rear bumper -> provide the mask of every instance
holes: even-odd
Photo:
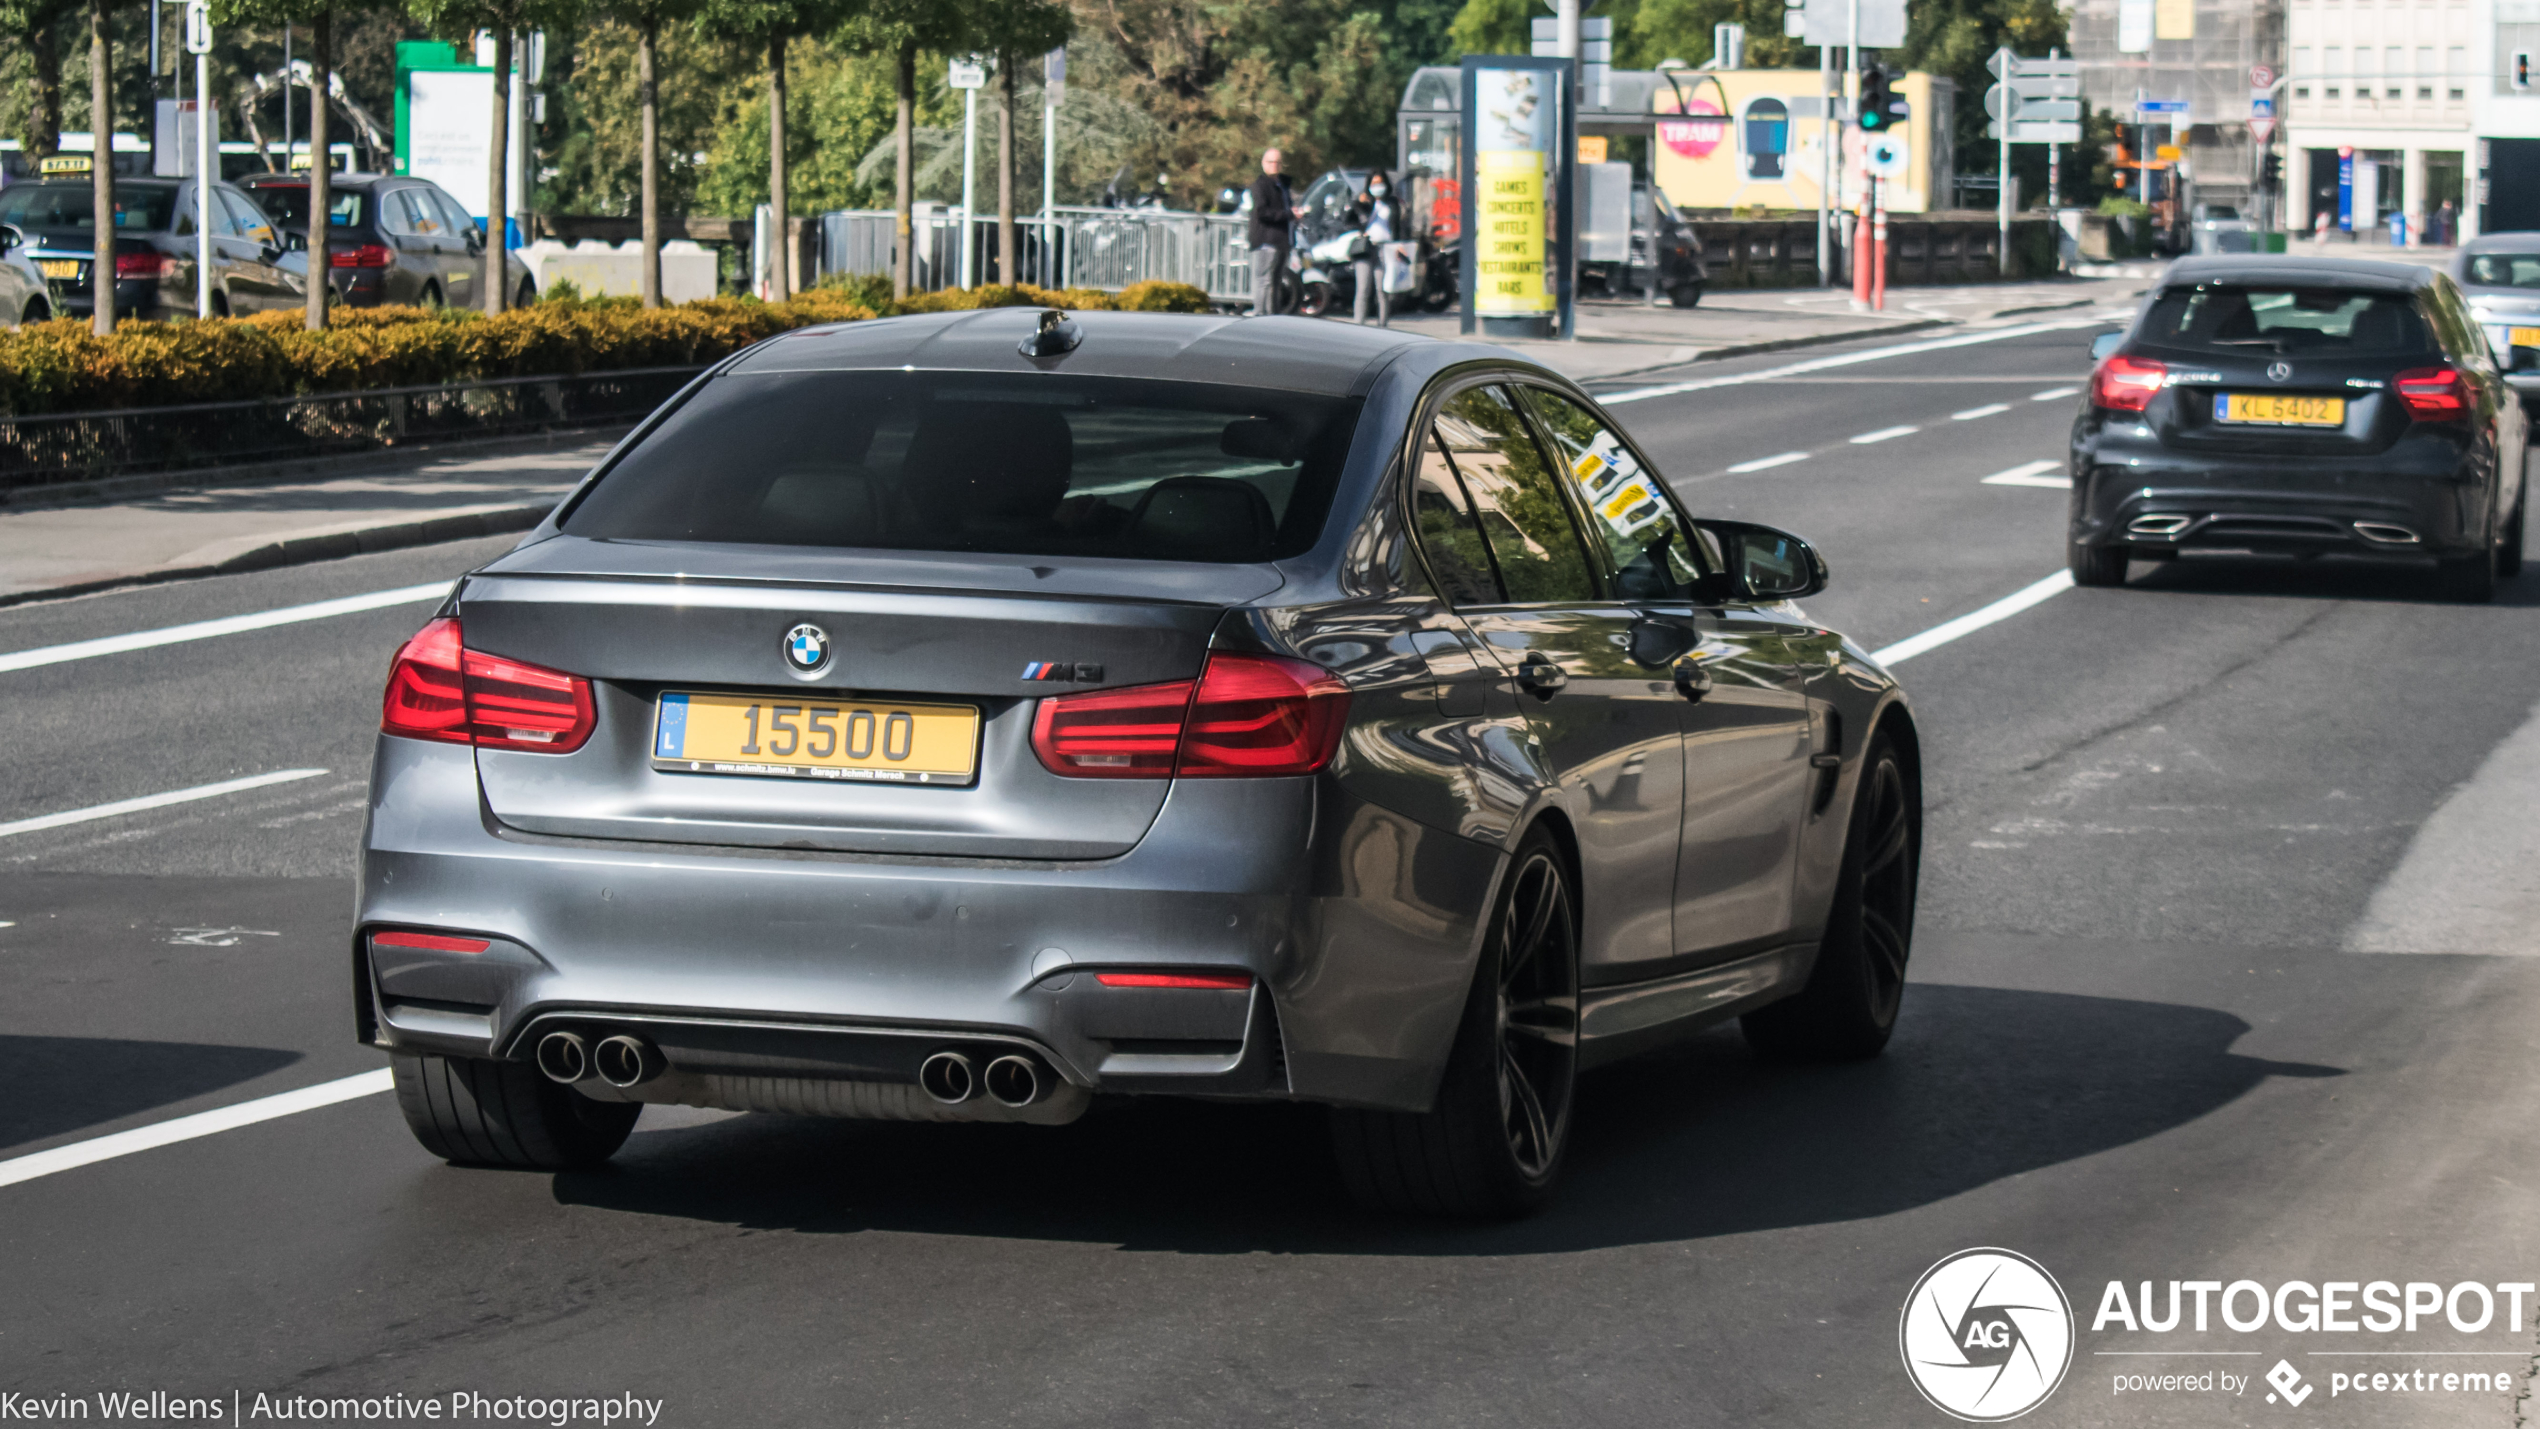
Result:
[[[1404,821],[1313,779],[1181,782],[1138,847],[1112,860],[1066,862],[866,856],[551,838],[504,829],[482,807],[468,750],[384,738],[375,764],[355,957],[364,1036],[393,1050],[528,1059],[537,1027],[677,1025],[661,1045],[674,1073],[730,1075],[761,1057],[786,1058],[784,1075],[905,1083],[926,1052],[972,1040],[1011,1041],[1036,1051],[1071,1085],[1092,1090],[1269,1095],[1408,1109],[1428,1104],[1463,1003],[1500,851]],[[1252,991],[1105,987],[1101,968],[1250,973]],[[491,940],[479,955],[372,947],[380,928],[437,929]],[[680,1063],[680,1040],[711,1043],[725,1061]],[[1369,849],[1383,854],[1384,879],[1355,876]]]
[[[2302,554],[2336,553],[2417,559],[2475,554],[2486,537],[2487,482],[2456,446],[2404,442],[2389,452],[2367,457],[2180,462],[2175,452],[2148,457],[2077,446],[2070,540],[2089,546],[2127,545],[2153,557],[2181,549],[2239,549]]]
[[[164,320],[180,314],[191,315],[192,306],[178,306],[157,281],[137,280],[117,280],[114,286],[114,313],[120,319]],[[56,289],[61,314],[65,316],[92,316],[95,309],[93,288],[83,282],[75,287],[64,285]]]

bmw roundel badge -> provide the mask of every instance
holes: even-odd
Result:
[[[820,671],[830,660],[830,638],[825,630],[816,625],[805,623],[794,626],[787,632],[783,644],[784,657],[793,670],[806,674]]]

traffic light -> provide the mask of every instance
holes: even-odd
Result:
[[[2273,191],[2279,188],[2281,183],[2282,165],[2280,156],[2272,152],[2268,152],[2263,156],[2261,168],[2260,183],[2261,188],[2268,191]]]
[[[2531,87],[2531,55],[2529,51],[2517,51],[2512,53],[2510,61],[2510,82],[2513,89],[2518,91],[2527,90]]]
[[[1875,66],[1863,71],[1861,78],[1861,101],[1858,116],[1859,128],[1869,132],[1888,132],[1900,126],[1910,115],[1909,102],[1892,92],[1892,77],[1882,68]]]

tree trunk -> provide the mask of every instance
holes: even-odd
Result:
[[[304,325],[310,331],[325,329],[331,277],[328,236],[331,201],[331,165],[328,90],[332,61],[332,9],[319,11],[313,26],[311,111],[309,133],[309,212]]]
[[[60,35],[57,19],[49,19],[35,32],[33,49],[34,93],[23,141],[31,172],[36,162],[58,151],[64,99],[59,49]]]
[[[657,23],[649,19],[642,24],[639,41],[638,66],[641,143],[641,252],[640,267],[641,296],[644,307],[655,308],[662,306],[660,258],[661,237],[658,204]]]
[[[915,47],[904,43],[898,49],[896,77],[895,236],[893,279],[895,297],[906,297],[912,291],[914,278],[913,245],[913,116],[915,77]]]
[[[769,210],[771,231],[765,239],[770,258],[769,301],[783,302],[791,298],[791,239],[786,182],[785,129],[785,38],[780,34],[769,41],[768,56],[770,154]]]
[[[1018,283],[1018,237],[1015,216],[1015,118],[1016,86],[1014,54],[1001,54],[998,58],[1000,77],[1000,100],[998,108],[997,165],[999,229],[999,282],[1010,287]]]
[[[107,0],[89,0],[93,220],[92,275],[93,331],[100,336],[111,334],[114,326],[115,269],[114,184],[112,140],[114,129],[110,74],[110,36]],[[197,203],[208,222],[209,205]]]
[[[509,78],[512,67],[513,39],[510,29],[498,26],[494,29],[495,43],[492,92],[487,225],[482,284],[482,309],[489,315],[502,313],[506,304],[507,264],[506,224],[509,206],[508,163],[510,103]]]

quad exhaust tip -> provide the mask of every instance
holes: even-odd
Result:
[[[584,1038],[572,1031],[555,1031],[541,1038],[535,1049],[536,1065],[543,1074],[556,1083],[570,1085],[583,1080],[592,1073],[590,1053]]]
[[[649,1042],[631,1035],[617,1034],[602,1040],[593,1051],[591,1061],[599,1076],[611,1086],[621,1089],[632,1088],[658,1075],[663,1069],[663,1058]]]
[[[2369,541],[2381,544],[2400,545],[2419,544],[2420,536],[2409,528],[2390,523],[2368,522],[2355,522],[2354,528],[2358,535]]]
[[[989,1096],[1006,1107],[1020,1109],[1041,1100],[1048,1088],[1048,1078],[1033,1059],[1018,1054],[1009,1054],[997,1058],[988,1064],[984,1074],[984,1083]]]
[[[978,1092],[978,1080],[970,1058],[962,1053],[948,1050],[934,1053],[924,1060],[919,1071],[919,1084],[926,1093],[940,1104],[957,1105],[968,1100]]]
[[[2162,514],[2139,516],[2130,522],[2127,529],[2129,534],[2151,536],[2176,536],[2193,524],[2193,518],[2185,515]]]

